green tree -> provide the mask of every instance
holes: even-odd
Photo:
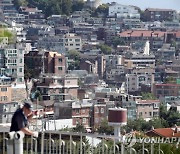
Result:
[[[81,11],[84,7],[84,3],[85,5],[84,1],[76,1],[78,2],[74,2],[72,5],[72,12],[77,11]]]
[[[8,29],[4,28],[0,28],[0,37],[8,37],[8,42],[9,44],[17,42],[16,41],[16,36],[15,32],[9,31]],[[3,39],[0,39],[0,43],[2,40]]]
[[[62,0],[62,13],[67,15],[71,15],[70,14],[72,10],[72,0]]]
[[[99,15],[103,15],[101,16],[107,17],[108,16],[108,12],[109,8],[108,4],[103,4],[101,5],[94,11],[93,16],[97,16],[96,17]]]
[[[74,62],[69,64],[68,69],[70,70],[79,69],[80,65],[79,67],[80,63],[80,52],[76,50],[72,50],[68,51],[66,55],[68,58],[68,59],[72,59]]]
[[[108,125],[108,121],[106,119],[104,120],[100,123],[100,125],[97,131],[98,131],[98,133],[103,134],[106,133],[104,134],[110,135],[111,134],[112,135],[114,131],[113,127]]]
[[[102,44],[97,47],[100,48],[101,52],[104,54],[111,54],[112,52],[112,48],[107,45]]]
[[[151,93],[146,93],[142,92],[141,95],[143,100],[155,100],[157,98]]]
[[[165,81],[167,83],[176,83],[176,79],[171,76],[170,76],[166,78]]]
[[[125,45],[125,41],[121,38],[117,36],[112,39],[112,45],[115,47],[113,48],[117,48],[118,45]]]
[[[178,110],[177,112],[177,107],[171,107],[167,112],[167,108],[166,110],[165,106],[161,105],[160,108],[160,118],[167,122],[166,127],[171,127],[175,125],[176,123],[176,125],[180,125],[180,114]]]
[[[85,133],[86,131],[86,130],[83,125],[79,124],[77,124],[76,127],[73,128],[73,132],[78,132]]]

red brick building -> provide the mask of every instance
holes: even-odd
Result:
[[[83,125],[86,128],[90,128],[91,126],[91,111],[92,103],[76,103],[72,104],[72,114],[73,124],[74,128],[77,124]]]
[[[44,65],[45,67],[45,73],[52,73],[56,75],[64,75],[66,70],[66,61],[65,56],[56,52],[46,52],[45,55]]]
[[[158,98],[166,96],[179,96],[180,94],[180,84],[154,84],[153,87],[153,94]]]
[[[64,75],[66,71],[66,59],[64,55],[57,52],[46,52],[34,51],[30,51],[29,53],[24,56],[25,60],[25,64],[28,68],[33,70],[35,76],[39,77],[40,73],[47,73],[54,74],[59,76],[60,75]]]

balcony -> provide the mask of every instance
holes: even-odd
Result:
[[[39,137],[37,139],[29,136],[25,136],[22,141],[23,145],[23,153],[32,154],[130,154],[137,154],[141,153],[143,154],[147,154],[151,153],[152,154],[156,153],[160,154],[164,154],[164,152],[161,148],[162,143],[147,142],[147,137],[146,140],[141,141],[134,138],[127,145],[127,142],[121,142],[121,139],[113,136],[94,134],[86,133],[88,134],[82,133],[69,132],[53,131],[44,131],[46,132],[41,132],[39,133]],[[6,151],[12,147],[8,146],[8,142],[7,133],[0,133],[0,153],[4,154],[9,153]],[[19,147],[18,146],[17,143],[15,148]],[[15,154],[18,152],[16,151],[15,150]],[[138,144],[138,146],[135,145]]]

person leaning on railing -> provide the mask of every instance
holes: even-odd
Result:
[[[28,102],[25,102],[22,108],[17,109],[14,114],[12,118],[10,130],[10,132],[16,131],[14,132],[21,131],[24,133],[24,134],[33,136],[34,137],[38,137],[38,132],[33,131],[29,130],[27,126],[28,126],[28,122],[32,117],[33,116],[32,109],[32,104]]]

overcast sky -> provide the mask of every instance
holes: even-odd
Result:
[[[118,2],[120,4],[130,5],[134,5],[140,7],[142,9],[144,9],[148,7],[159,8],[165,8],[174,9],[178,11],[180,11],[180,0],[101,0],[105,3],[110,2]]]

